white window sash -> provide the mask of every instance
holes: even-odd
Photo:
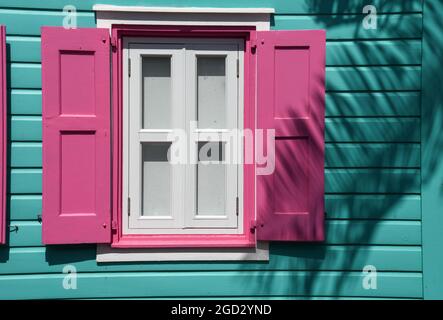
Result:
[[[123,234],[235,234],[243,232],[242,169],[240,165],[227,165],[226,184],[226,216],[196,216],[196,192],[195,165],[171,165],[171,182],[172,194],[170,206],[171,216],[141,216],[142,181],[141,176],[141,142],[168,142],[168,133],[174,128],[186,129],[189,136],[189,126],[185,128],[191,119],[196,119],[196,109],[188,106],[195,106],[195,82],[188,79],[196,79],[195,55],[226,55],[227,96],[232,98],[226,103],[230,109],[227,113],[226,128],[220,130],[199,128],[194,132],[200,141],[205,141],[205,135],[209,132],[221,133],[237,127],[243,123],[243,80],[242,67],[239,68],[240,74],[237,80],[237,58],[243,66],[243,41],[234,42],[230,39],[191,39],[179,38],[173,39],[125,38],[124,43],[123,57],[124,71],[124,108],[123,147],[124,151],[123,168],[124,172],[123,193]],[[141,56],[171,56],[172,102],[172,128],[158,129],[142,129],[141,124]],[[128,58],[131,58],[131,77],[127,78]],[[130,197],[130,216],[128,216],[128,201]],[[224,148],[232,148],[228,140]],[[230,49],[225,51],[220,50],[220,46]],[[236,199],[238,195],[238,217]]]

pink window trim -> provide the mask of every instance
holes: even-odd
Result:
[[[0,197],[0,244],[4,244],[6,241],[6,193],[7,161],[7,86],[6,69],[7,65],[6,56],[6,26],[0,26],[0,111],[1,115],[0,134],[1,165]]]
[[[253,164],[244,165],[244,233],[236,235],[215,235],[211,234],[187,235],[122,235],[122,228],[122,111],[123,107],[122,98],[122,38],[127,36],[172,37],[228,37],[243,38],[245,42],[244,73],[244,128],[255,130],[255,71],[256,58],[251,52],[251,42],[255,37],[255,27],[224,27],[190,26],[164,26],[114,25],[111,32],[112,42],[115,46],[112,51],[112,98],[113,102],[112,109],[112,124],[113,128],[112,139],[113,156],[112,167],[112,223],[113,227],[112,242],[112,247],[119,248],[180,247],[250,247],[255,246],[255,234],[251,232],[252,223],[255,218],[255,169]]]

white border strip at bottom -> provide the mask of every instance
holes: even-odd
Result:
[[[133,262],[156,261],[269,261],[269,242],[257,242],[256,248],[145,248],[147,249],[135,248],[121,249],[113,248],[109,245],[97,245],[97,249],[96,262]]]

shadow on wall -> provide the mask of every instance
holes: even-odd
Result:
[[[340,174],[332,175],[328,155],[329,151],[342,142],[384,143],[401,144],[408,142],[419,146],[420,136],[420,109],[411,115],[402,114],[400,118],[394,116],[399,110],[400,99],[383,99],[386,103],[382,106],[375,105],[377,100],[370,97],[367,101],[373,104],[362,104],[359,96],[363,90],[358,89],[345,100],[338,93],[346,88],[368,88],[381,97],[394,93],[394,89],[384,90],[386,86],[395,87],[396,83],[411,76],[409,68],[392,67],[393,76],[375,72],[369,77],[365,68],[357,68],[351,73],[343,73],[341,78],[326,76],[327,91],[325,139],[328,144],[325,151],[326,163],[325,192],[331,194],[341,193],[348,195],[347,201],[332,209],[345,213],[350,213],[354,219],[361,219],[359,211],[370,212],[370,217],[363,217],[369,223],[361,224],[351,224],[340,230],[332,228],[326,228],[326,244],[272,243],[270,265],[282,256],[289,256],[293,258],[282,270],[344,270],[335,278],[323,278],[319,272],[294,272],[284,282],[284,289],[277,273],[267,273],[260,278],[261,282],[253,281],[243,284],[247,286],[256,286],[255,291],[263,293],[272,292],[274,287],[283,294],[294,295],[313,296],[326,290],[333,296],[343,295],[349,291],[348,271],[361,272],[365,264],[357,270],[358,261],[366,261],[371,264],[364,244],[370,244],[379,227],[377,220],[391,219],[390,214],[399,203],[402,194],[418,194],[420,190],[420,159],[403,148],[393,148],[387,152],[386,148],[373,149],[360,155],[365,157],[365,161],[359,161],[360,165],[351,165],[353,159],[347,148],[338,149],[334,152],[335,162],[347,164],[347,168],[340,168]],[[359,46],[354,46],[354,51],[340,50],[334,53],[336,60],[346,61],[348,65],[358,65],[360,61],[371,61],[370,66],[378,67],[376,61],[383,61],[388,53],[390,61],[406,61],[411,52],[401,50],[385,52],[381,44],[377,51],[367,49],[364,43]],[[352,38],[362,38],[361,34],[365,31],[362,26],[363,13],[358,15],[317,15],[313,17],[318,25],[330,32],[345,26],[355,26]],[[311,13],[326,12],[362,12],[361,0],[353,9],[351,1],[335,1],[305,0],[306,6]],[[443,139],[441,132],[443,125],[443,111],[440,107],[438,114],[433,115],[433,122],[424,127],[423,138],[430,139],[434,150],[443,149]],[[329,250],[327,244],[336,237],[351,245],[356,245],[353,251],[338,263],[324,262]],[[396,24],[387,23],[387,19],[378,19],[378,28],[385,33],[408,34],[408,24],[402,24],[403,14],[399,17]],[[443,84],[441,69],[443,52],[433,52],[434,73],[427,78]],[[441,160],[431,154],[424,154],[423,165],[429,168],[423,178],[424,183],[428,182],[433,170]],[[362,202],[357,197],[366,194],[394,195],[381,201]],[[413,12],[412,2],[403,1],[401,12]],[[439,90],[435,93],[433,104],[443,102],[443,91]],[[363,175],[364,180],[351,176],[354,169],[368,173]],[[393,169],[398,173],[393,181],[392,176],[384,174],[383,169]],[[297,155],[283,161],[283,166],[292,166]],[[443,31],[443,21],[439,20],[439,25],[432,29],[436,33]],[[393,125],[397,119],[404,124],[397,131]],[[367,119],[369,124],[365,129],[360,120]],[[417,109],[421,104],[420,97],[417,98]],[[332,208],[326,203],[326,213]],[[386,8],[390,6],[390,2],[384,2]],[[326,215],[326,224],[331,221]],[[399,6],[399,2],[394,2],[393,6]],[[421,84],[422,79],[414,79]]]

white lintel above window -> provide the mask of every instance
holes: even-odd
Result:
[[[101,4],[95,4],[92,9],[96,12],[97,23],[97,27],[102,28],[111,28],[113,24],[132,24],[155,25],[198,25],[239,26],[255,26],[258,31],[270,30],[270,16],[276,11],[272,8],[221,8],[199,7],[156,7],[134,6],[120,6]]]

